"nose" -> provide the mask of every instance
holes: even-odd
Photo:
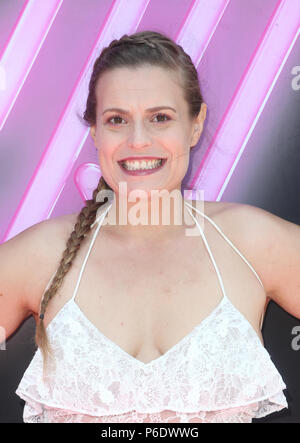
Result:
[[[143,122],[134,122],[132,126],[129,137],[128,138],[128,144],[130,148],[136,149],[140,149],[144,147],[149,146],[151,143],[150,136]]]

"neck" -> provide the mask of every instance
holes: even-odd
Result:
[[[166,242],[178,235],[186,235],[186,230],[191,230],[195,225],[195,220],[191,216],[187,208],[188,208],[197,219],[197,213],[189,207],[191,206],[185,206],[185,201],[194,207],[192,200],[185,200],[180,193],[179,198],[173,198],[137,199],[137,202],[131,202],[126,198],[121,197],[117,194],[114,194],[114,200],[108,204],[112,204],[103,223],[103,228],[107,234],[121,241],[125,241],[129,244],[141,243],[151,241]],[[203,201],[197,203],[197,207],[203,212]],[[105,203],[103,211],[108,207]]]

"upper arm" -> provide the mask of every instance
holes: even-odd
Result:
[[[32,264],[36,262],[36,251],[35,247],[36,237],[36,225],[27,229],[0,245],[0,325],[4,330],[4,335],[7,338],[15,331],[22,321],[30,315],[30,311],[28,301],[28,280],[30,280],[30,275],[33,270]]]
[[[25,319],[34,313],[36,307],[42,295],[43,286],[54,271],[53,267],[57,266],[59,257],[62,253],[62,242],[66,237],[66,223],[68,216],[64,216],[42,221],[32,226],[0,245],[0,322],[1,332],[1,336],[7,338],[14,332]]]
[[[279,217],[263,209],[250,205],[243,204],[237,206],[236,211],[238,215],[236,219],[239,226],[238,230],[243,238],[241,241],[245,243],[254,264],[256,270],[260,276],[269,297],[290,314],[300,319],[300,226]]]

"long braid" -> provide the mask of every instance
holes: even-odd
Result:
[[[94,189],[92,199],[86,201],[86,205],[83,207],[78,215],[74,229],[70,235],[68,240],[57,270],[48,289],[46,289],[42,298],[39,322],[36,330],[36,334],[35,338],[37,345],[41,348],[45,362],[44,367],[44,375],[49,354],[54,354],[49,342],[44,324],[44,315],[48,304],[61,286],[65,276],[71,267],[73,261],[80,247],[81,243],[91,229],[91,226],[95,220],[97,211],[105,202],[97,202],[96,199],[98,193],[102,190],[107,189],[112,190],[101,175],[97,188]]]

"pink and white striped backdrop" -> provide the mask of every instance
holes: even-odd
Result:
[[[296,0],[254,0],[248,2],[237,0],[103,0],[5,0],[0,3],[0,242],[5,241],[32,225],[46,218],[79,211],[95,187],[101,173],[89,130],[80,123],[76,113],[84,111],[88,83],[93,63],[102,48],[114,38],[145,29],[162,31],[171,37],[189,53],[198,70],[201,90],[208,109],[204,130],[197,146],[192,152],[189,169],[183,183],[184,188],[204,189],[204,199],[220,201],[259,122],[263,121],[266,127],[272,123],[272,114],[264,115],[264,109],[275,92],[290,56],[299,42],[300,2]]]

